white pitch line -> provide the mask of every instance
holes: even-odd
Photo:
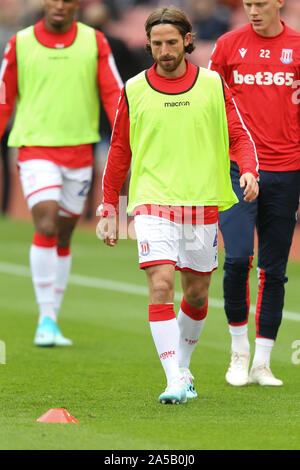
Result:
[[[108,290],[141,296],[148,296],[149,292],[147,287],[142,286],[130,283],[123,282],[100,278],[84,276],[83,275],[71,274],[69,279],[69,283],[74,285],[105,290]],[[30,268],[26,266],[3,262],[0,262],[0,273],[16,276],[20,276],[30,278],[31,276]],[[300,314],[297,312],[285,311],[283,313],[283,317],[288,320],[300,322]],[[209,305],[215,308],[223,309],[224,305],[222,300],[209,297]],[[175,296],[175,300],[179,302],[182,298],[182,294],[176,291]],[[255,305],[250,305],[250,313],[255,314]]]

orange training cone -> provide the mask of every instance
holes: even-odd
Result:
[[[38,417],[37,422],[54,423],[74,423],[78,424],[78,421],[65,409],[57,408],[59,409],[51,409],[39,418]]]

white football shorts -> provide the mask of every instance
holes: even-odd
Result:
[[[56,200],[59,204],[59,215],[73,217],[79,217],[83,211],[86,199],[91,185],[92,177],[92,166],[85,167],[78,169],[74,169],[60,166],[48,160],[37,159],[18,163],[20,173],[20,177],[24,195],[30,211],[34,205],[40,202],[50,200]]]
[[[200,224],[183,224],[172,222],[167,219],[148,215],[137,215],[134,219],[138,250],[140,267],[143,268],[150,266],[161,264],[173,264],[177,270],[193,272],[197,274],[209,274],[218,267],[218,223],[204,225]]]

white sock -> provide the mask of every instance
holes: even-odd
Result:
[[[179,366],[182,367],[189,368],[192,354],[197,344],[205,322],[206,318],[199,320],[195,320],[191,318],[187,315],[180,309],[178,316],[178,323],[180,335],[179,336],[179,341],[178,356]]]
[[[180,367],[185,367],[189,368],[192,354],[195,348],[203,328],[206,319],[208,308],[208,301],[205,306],[201,308],[194,307],[187,303],[183,296],[180,309],[178,316],[178,322],[180,334],[179,345],[179,363]]]
[[[33,284],[39,309],[39,324],[46,316],[51,318],[55,321],[56,316],[54,309],[54,286],[56,267],[56,247],[43,247],[32,244],[30,248],[30,262]]]
[[[56,318],[57,321],[58,314],[60,309],[67,285],[68,280],[71,268],[72,259],[71,254],[65,255],[60,255],[58,250],[57,259],[56,272],[55,287],[54,306]]]
[[[252,368],[257,367],[264,364],[268,367],[270,367],[270,360],[271,354],[274,344],[275,341],[271,339],[265,338],[256,338],[255,343],[255,352],[253,360],[253,363]]]
[[[176,317],[174,313],[174,309],[173,304],[164,304],[159,306],[155,305],[149,305],[149,317],[151,333],[162,365],[167,379],[167,385],[175,377],[179,377],[180,375],[178,360],[178,351],[179,331]],[[162,320],[157,321],[157,317]],[[158,312],[159,309],[161,313]]]
[[[231,348],[232,352],[237,352],[243,354],[250,354],[250,346],[248,338],[248,326],[247,324],[239,326],[235,326],[229,325],[229,331],[231,335]]]

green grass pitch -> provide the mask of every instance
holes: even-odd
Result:
[[[165,387],[165,378],[152,339],[148,322],[148,301],[145,274],[138,269],[136,243],[132,240],[121,240],[116,248],[109,248],[97,239],[93,231],[79,228],[74,236],[72,248],[73,257],[72,274],[59,319],[59,325],[66,336],[73,338],[74,346],[70,348],[37,348],[32,344],[37,321],[37,311],[28,266],[28,253],[33,231],[32,224],[2,219],[0,223],[0,340],[6,344],[6,364],[0,364],[0,449],[35,449],[156,450],[299,449],[300,427],[300,355],[293,347],[300,338],[300,308],[299,303],[300,263],[289,263],[285,309],[287,316],[283,321],[273,353],[272,369],[285,382],[282,388],[271,388],[252,385],[240,388],[228,386],[224,377],[231,356],[228,329],[222,307],[222,275],[223,253],[219,258],[219,269],[214,273],[210,293],[211,300],[206,325],[193,356],[191,367],[199,397],[184,405],[166,406],[158,404],[157,399]],[[36,420],[51,408],[65,408],[78,420],[79,424],[38,424]],[[252,303],[255,303],[257,278],[255,268],[250,275]],[[250,314],[249,326],[252,352],[254,344],[254,315]],[[176,292],[181,292],[178,273]],[[178,311],[180,294],[174,303]]]

